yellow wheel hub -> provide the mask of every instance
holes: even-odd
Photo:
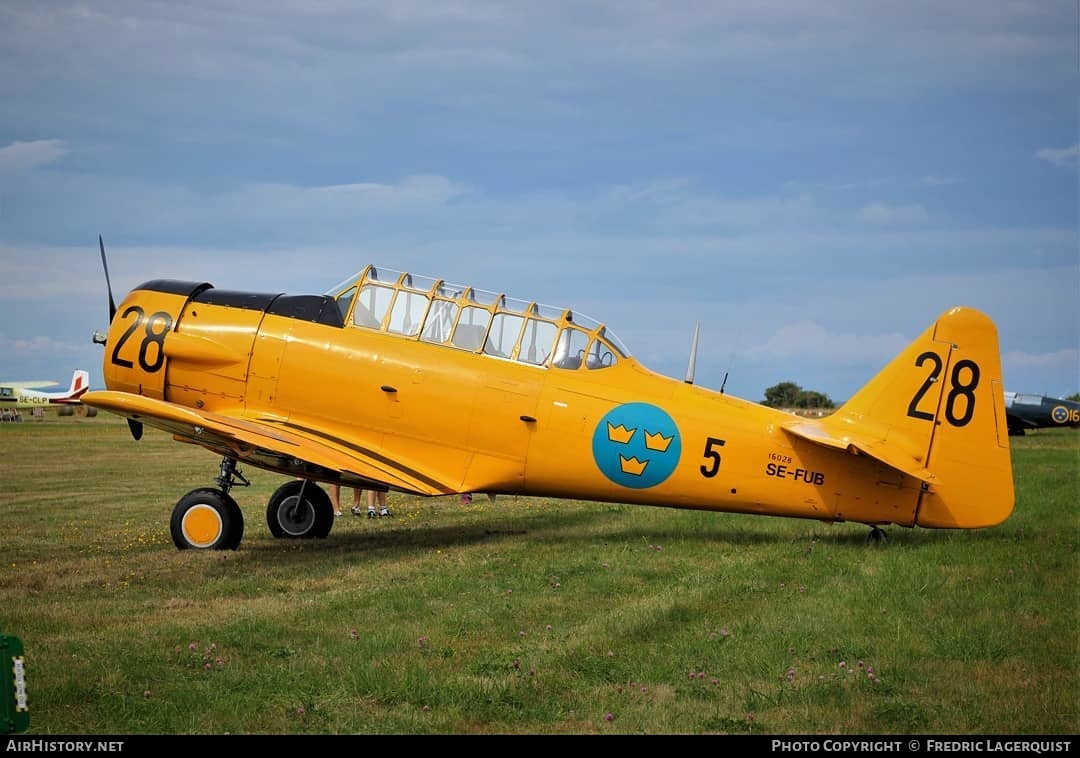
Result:
[[[212,546],[220,537],[223,531],[223,525],[221,517],[217,510],[207,505],[196,505],[186,511],[182,520],[182,529],[184,537],[194,548],[206,548]]]

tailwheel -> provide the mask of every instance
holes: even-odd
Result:
[[[881,544],[887,541],[887,533],[878,527],[874,526],[871,530],[867,537],[867,543],[874,544]]]
[[[267,511],[267,525],[275,538],[325,538],[329,533],[334,522],[334,509],[328,494],[315,482],[303,480],[294,480],[285,483],[275,491],[268,502]]]
[[[192,491],[183,496],[174,507],[170,523],[170,532],[175,545],[180,549],[198,549],[235,550],[241,542],[244,528],[243,515],[237,503],[225,491],[208,488],[201,488]]]

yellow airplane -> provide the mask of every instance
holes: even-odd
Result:
[[[873,541],[885,538],[880,525],[970,530],[1001,524],[1013,510],[1014,490],[996,327],[986,315],[965,306],[948,310],[835,413],[812,420],[695,386],[690,371],[685,382],[646,369],[610,329],[576,311],[370,265],[323,294],[296,295],[220,290],[205,282],[157,280],[138,285],[116,308],[109,285],[110,330],[94,339],[104,345],[105,390],[87,393],[82,402],[126,417],[137,440],[145,423],[222,456],[215,487],[196,488],[179,499],[171,512],[171,536],[179,549],[236,549],[243,535],[243,514],[229,491],[247,483],[240,464],[291,476],[270,498],[265,515],[270,532],[280,538],[326,538],[335,521],[323,483],[428,496],[478,492],[564,498],[867,524]]]

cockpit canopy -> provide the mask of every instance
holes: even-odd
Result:
[[[361,327],[531,365],[573,370],[583,367],[588,371],[608,368],[631,354],[616,335],[595,320],[564,308],[556,308],[458,284],[383,268],[369,266],[325,293],[335,300],[347,326]]]

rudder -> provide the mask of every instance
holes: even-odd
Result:
[[[86,370],[76,369],[73,374],[68,396],[73,399],[77,399],[87,392],[89,388],[89,374]]]

